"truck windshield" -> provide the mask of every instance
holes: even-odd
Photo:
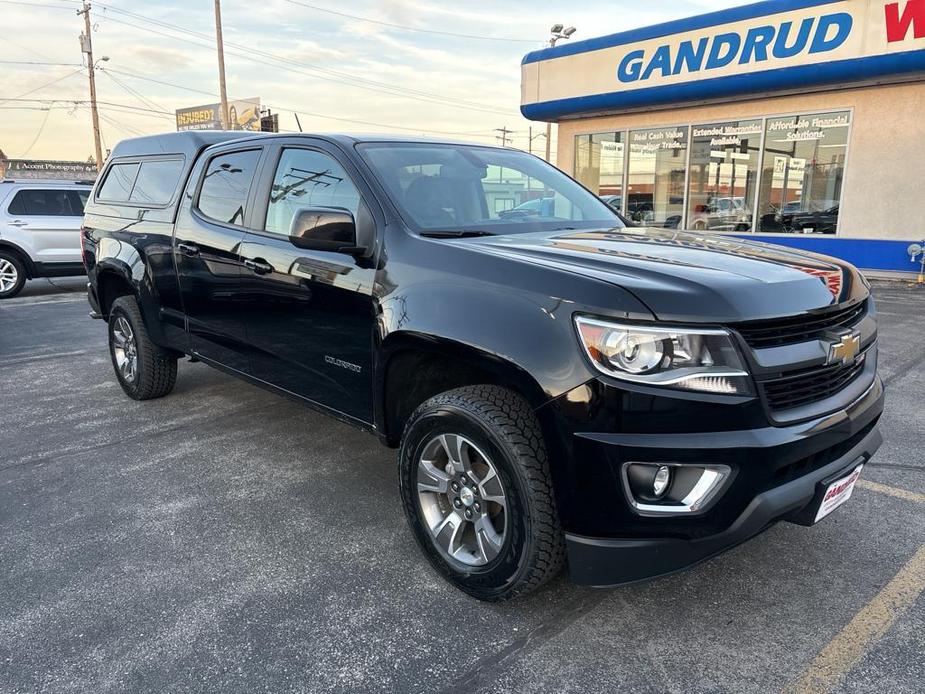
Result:
[[[609,206],[556,168],[533,156],[516,150],[462,145],[420,143],[367,143],[359,146],[359,150],[375,171],[395,202],[405,220],[420,231],[476,231],[494,234],[503,234],[566,229],[617,228],[624,226]]]

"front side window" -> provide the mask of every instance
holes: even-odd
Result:
[[[129,198],[141,164],[137,163],[124,163],[111,165],[96,197],[102,201],[126,202]]]
[[[680,226],[684,209],[684,188],[688,141],[688,127],[678,127],[631,131],[629,135],[629,169],[626,213],[635,222],[646,225],[676,228]]]
[[[265,231],[289,236],[291,223],[298,209],[308,207],[334,207],[348,209],[356,218],[360,204],[360,194],[342,167],[331,156],[318,151],[292,148],[283,150],[275,175],[268,206]]]
[[[850,122],[850,112],[836,112],[767,119],[761,191],[759,199],[759,219],[760,231],[767,232],[836,233]]]
[[[692,126],[687,228],[697,230],[736,231],[751,231],[752,217],[757,191],[762,120],[752,120]]]
[[[556,168],[531,155],[515,150],[461,145],[384,143],[363,145],[359,149],[372,167],[409,223],[423,230],[484,231],[497,234],[566,229],[615,228],[623,225],[609,207]]]
[[[246,211],[247,198],[260,156],[260,149],[218,155],[210,160],[201,185],[197,206],[201,213],[216,221],[243,227]]]
[[[84,210],[79,205],[79,199],[72,193],[76,191],[48,189],[23,189],[16,193],[8,208],[9,214],[20,216],[82,216]]]

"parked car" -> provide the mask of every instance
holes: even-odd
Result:
[[[621,208],[622,204],[622,197],[617,195],[604,195],[599,197],[612,209],[614,213],[625,227],[635,227],[639,225],[622,214]]]
[[[89,196],[92,183],[86,182],[23,180],[0,180],[0,299],[11,298],[19,293],[28,279],[85,274],[81,259],[80,228],[86,200]]]
[[[836,259],[734,239],[658,229],[624,229],[611,208],[556,168],[513,149],[393,138],[189,132],[128,140],[117,145],[87,207],[83,236],[92,312],[108,323],[109,349],[116,377],[126,395],[139,401],[165,396],[175,387],[178,358],[190,357],[371,432],[398,452],[401,504],[424,555],[448,581],[481,600],[504,600],[542,585],[567,563],[573,581],[600,587],[673,572],[730,548],[782,520],[812,525],[845,501],[881,439],[877,427],[885,393],[877,372],[876,314],[867,283],[855,268]],[[485,179],[497,166],[542,183],[556,197],[556,216],[496,218]]]
[[[745,208],[744,199],[740,197],[718,197],[710,200],[706,203],[695,205],[689,224],[690,228],[694,230],[729,231],[748,231],[751,227],[752,213]]]
[[[810,212],[794,214],[791,219],[791,227],[795,232],[802,233],[831,234],[836,234],[839,210],[839,204],[831,207],[815,212]]]

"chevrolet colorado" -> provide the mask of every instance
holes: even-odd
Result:
[[[834,259],[731,238],[661,229],[626,228],[605,203],[556,168],[526,153],[495,147],[383,137],[188,132],[126,140],[117,146],[92,192],[81,233],[92,316],[106,320],[115,375],[127,396],[141,400],[167,395],[174,386],[178,358],[188,356],[370,431],[398,451],[400,495],[413,535],[434,567],[461,590],[483,600],[505,600],[541,585],[567,564],[573,581],[600,587],[678,571],[752,537],[779,520],[812,525],[847,500],[864,465],[882,443],[877,428],[885,393],[877,371],[877,317],[868,284],[855,268]]]

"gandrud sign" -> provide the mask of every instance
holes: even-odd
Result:
[[[675,103],[723,100],[736,96],[777,92],[802,92],[844,84],[899,81],[925,71],[925,0],[773,0],[575,43],[535,51],[525,56],[522,66],[522,113],[530,119],[555,120],[573,115],[628,110]]]

